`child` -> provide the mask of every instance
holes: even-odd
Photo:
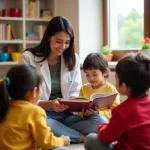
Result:
[[[90,97],[93,93],[104,92],[117,92],[116,88],[111,84],[105,80],[109,75],[108,63],[104,55],[99,53],[90,53],[85,59],[83,65],[83,71],[85,72],[87,80],[89,83],[83,85],[80,90],[80,96],[83,96],[89,99],[90,99]],[[107,118],[108,119],[108,121],[111,116],[111,109],[119,104],[119,94],[112,105],[108,105],[103,107],[97,108],[95,110],[91,109],[84,111],[81,113],[79,114],[82,116],[86,119],[90,119],[94,117],[97,120],[95,120],[97,123],[97,127],[98,129],[99,124],[106,122]],[[95,127],[93,126],[92,126],[93,129]],[[89,127],[91,128],[91,126]],[[97,129],[95,130],[97,131]]]
[[[41,86],[41,81],[42,83],[41,77],[34,67],[27,65],[16,65],[8,71],[6,77],[0,84],[0,141],[0,149],[4,150],[8,149],[15,150],[34,150],[38,147],[45,149],[50,149],[65,150],[69,149],[66,147],[60,147],[65,145],[65,146],[69,145],[70,141],[69,136],[64,136],[58,137],[54,136],[50,129],[46,124],[46,115],[43,109],[38,106],[34,105],[40,97],[42,93]]]
[[[141,53],[136,54],[130,54],[121,59],[118,63],[116,67],[116,87],[120,94],[128,96],[127,100],[122,103],[116,107],[112,111],[112,116],[109,123],[105,123],[99,126],[98,134],[91,134],[87,136],[85,143],[85,150],[116,150],[114,149],[122,150],[150,150],[150,95],[148,95],[148,91],[150,87],[150,59],[145,55]]]
[[[90,97],[93,93],[102,92],[117,92],[116,88],[111,84],[109,82],[105,81],[105,77],[108,77],[109,74],[108,63],[106,59],[103,54],[97,53],[90,53],[85,59],[83,65],[83,69],[86,75],[86,77],[89,83],[82,86],[80,90],[80,96],[83,96],[89,99],[90,99]],[[72,127],[70,128],[76,128],[76,130],[85,135],[89,134],[90,133],[97,133],[98,128],[101,123],[107,122],[111,115],[111,111],[113,107],[117,106],[119,103],[119,94],[114,101],[115,102],[111,105],[109,105],[99,108],[91,109],[84,111],[78,115],[74,116],[71,119],[70,117],[67,125]]]

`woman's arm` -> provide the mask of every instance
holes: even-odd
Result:
[[[76,64],[74,70],[71,72],[73,73],[72,78],[72,82],[71,80],[72,84],[71,89],[70,88],[70,93],[69,97],[79,96],[79,92],[82,85],[82,82],[80,68],[80,63],[78,55],[76,53]]]
[[[42,107],[44,109],[52,109],[56,112],[62,112],[68,108],[68,106],[63,104],[60,104],[58,100],[56,99],[57,100],[47,101],[42,101],[44,100],[40,101],[39,100],[38,106]]]
[[[47,101],[41,100],[38,104],[38,106],[42,107],[44,109],[53,109],[52,103],[54,102],[50,101]]]

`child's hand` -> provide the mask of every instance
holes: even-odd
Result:
[[[61,135],[61,139],[62,138],[64,142],[64,146],[68,146],[70,144],[70,140],[71,141],[69,136],[67,136]]]
[[[57,100],[53,100],[52,105],[53,110],[56,112],[62,112],[68,108],[69,108],[69,106],[62,104],[59,103],[59,98],[55,99]]]
[[[90,116],[95,114],[99,114],[99,110],[96,106],[95,109],[89,109],[85,111],[84,110],[83,108],[82,112],[85,117],[86,116]]]

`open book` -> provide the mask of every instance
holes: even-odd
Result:
[[[95,93],[90,96],[90,100],[89,100],[86,98],[81,96],[77,97],[70,98],[66,99],[62,99],[58,102],[60,102],[60,104],[64,104],[69,106],[69,108],[65,111],[74,111],[78,112],[82,111],[83,108],[86,109],[92,108],[93,109],[96,107],[94,106],[101,107],[107,105],[111,105],[114,101],[117,95],[117,93],[115,92],[109,92],[105,93]]]

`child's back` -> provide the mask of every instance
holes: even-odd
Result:
[[[35,150],[36,146],[37,146],[36,143],[38,143],[38,146],[44,148],[52,148],[57,147],[64,144],[61,138],[54,137],[53,133],[51,131],[50,133],[50,128],[46,126],[46,121],[45,123],[46,116],[44,110],[38,106],[36,106],[29,102],[28,101],[16,100],[10,104],[10,108],[7,114],[6,119],[1,125],[0,123],[0,131],[1,129],[0,136],[0,145],[7,146],[11,149],[20,149],[18,150],[28,149]],[[56,141],[58,142],[56,144],[55,140]],[[47,135],[49,136],[44,136]]]
[[[42,92],[41,87],[42,79],[39,73],[35,69],[34,67],[27,65],[17,65],[10,69],[2,82],[0,82],[0,139],[0,150],[35,150],[37,147],[45,149],[51,149],[55,148],[63,150],[68,150],[68,148],[61,146],[68,145],[70,141],[69,137],[65,136],[58,137],[54,136],[50,129],[46,124],[46,115],[44,110],[38,106],[34,105],[40,97]]]
[[[121,117],[114,117],[113,119],[113,124],[110,124],[107,128],[107,130],[113,130],[113,133],[109,134],[109,137],[105,137],[104,138],[103,133],[100,133],[100,137],[102,138],[104,142],[108,143],[108,141],[111,141],[116,137],[114,136],[119,137],[118,142],[116,146],[121,150],[127,149],[130,150],[132,146],[133,148],[137,150],[140,149],[138,150],[150,149],[150,96],[146,96],[148,97],[132,97],[123,102],[122,104],[115,108],[114,108],[112,112],[113,116],[115,116],[115,114],[119,115]],[[117,126],[113,126],[115,120]],[[122,130],[124,131],[120,137],[120,135],[120,134]],[[100,132],[101,129],[98,131]]]

